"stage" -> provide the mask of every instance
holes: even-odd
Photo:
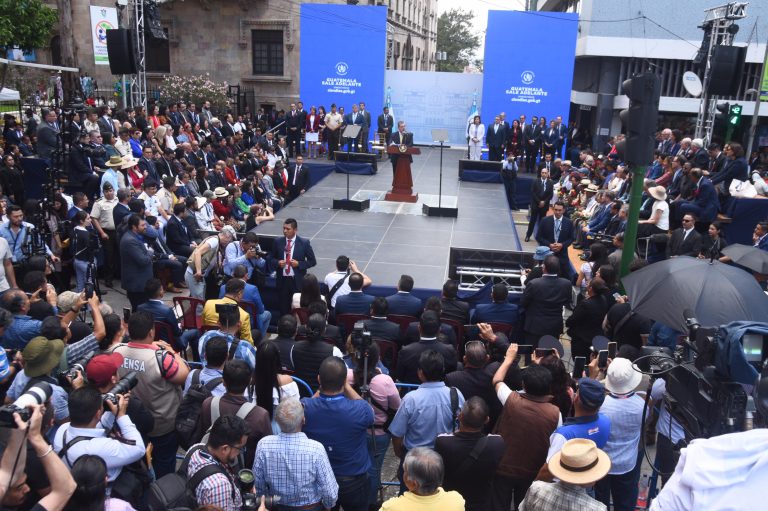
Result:
[[[364,212],[331,210],[333,199],[346,198],[346,173],[332,173],[314,185],[302,196],[277,213],[275,221],[262,224],[254,231],[261,237],[281,237],[283,220],[293,217],[298,221],[298,234],[311,240],[319,264],[311,270],[322,280],[327,273],[335,269],[335,260],[338,255],[347,255],[371,278],[375,286],[394,286],[402,273],[413,275],[416,288],[439,289],[449,274],[449,265],[452,249],[471,249],[502,257],[510,252],[533,251],[533,244],[523,244],[524,230],[516,230],[501,183],[461,182],[457,180],[458,161],[465,156],[465,150],[443,150],[443,206],[458,207],[458,218],[425,217],[422,213],[422,204],[437,205],[440,159],[440,148],[420,147],[422,154],[414,157],[412,169],[415,192],[419,194],[419,203],[383,202],[383,196],[390,187],[392,179],[392,167],[387,159],[379,161],[377,175],[349,175],[351,199],[371,199],[371,208]],[[310,167],[314,160],[306,160]]]

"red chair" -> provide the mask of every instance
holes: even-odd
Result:
[[[196,329],[200,330],[202,326],[202,309],[204,305],[204,301],[193,297],[180,297],[173,297],[174,308],[179,307],[182,313],[180,320],[182,330],[192,329]],[[198,305],[200,308],[200,316],[198,313]]]
[[[380,352],[380,360],[389,370],[391,375],[395,373],[397,362],[399,347],[397,343],[385,339],[373,338],[374,342],[378,345]]]
[[[166,342],[172,346],[176,351],[183,351],[181,347],[176,342],[174,336],[172,327],[167,323],[159,321],[154,321],[154,328],[155,332],[154,339],[156,341],[161,340]]]
[[[258,329],[258,308],[253,302],[241,301],[237,304],[250,315],[251,329]]]
[[[386,317],[390,321],[396,323],[400,326],[400,333],[402,337],[404,337],[410,324],[414,322],[419,322],[418,318],[413,316],[405,315],[390,314]]]
[[[308,320],[309,314],[308,308],[304,307],[299,307],[301,308],[296,308],[292,309],[292,314],[296,316],[299,323],[303,325],[307,324]]]
[[[494,332],[495,333],[500,333],[498,332],[504,333],[510,340],[512,334],[514,330],[514,325],[507,323],[493,322],[489,324]]]
[[[456,335],[457,345],[461,345],[465,342],[464,335],[464,326],[461,322],[447,318],[441,317],[440,322],[452,327]]]
[[[344,339],[353,331],[354,325],[357,321],[366,320],[371,318],[367,315],[357,314],[336,314],[336,322],[338,326],[342,329],[343,337]]]

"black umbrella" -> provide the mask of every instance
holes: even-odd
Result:
[[[726,247],[721,252],[727,256],[735,263],[750,269],[759,274],[768,274],[768,252],[750,245],[734,244]]]
[[[768,318],[768,298],[751,274],[740,269],[720,262],[681,256],[649,265],[621,279],[634,311],[684,333],[688,331],[684,318],[684,310],[691,309],[702,326],[716,326],[739,320],[764,321]]]

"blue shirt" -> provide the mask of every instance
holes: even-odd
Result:
[[[645,406],[644,399],[634,393],[627,396],[615,396],[611,394],[607,395],[603,404],[600,409],[600,414],[610,418],[610,435],[604,449],[612,463],[609,474],[624,474],[634,469],[637,459],[638,446],[642,429],[642,416]]]
[[[58,385],[51,383],[52,393],[51,400],[54,407],[54,416],[57,421],[62,421],[69,417],[68,406],[68,395],[66,391]],[[15,377],[7,392],[7,397],[14,401],[22,394],[25,387],[31,378],[27,377],[23,369]]]
[[[419,388],[405,395],[394,419],[389,428],[389,432],[394,436],[403,438],[407,450],[422,446],[433,448],[437,436],[442,433],[449,433],[454,430],[455,424],[450,399],[450,388],[446,386],[444,382],[426,382],[421,384]],[[458,398],[458,408],[456,412],[456,417],[465,400],[461,392],[457,390]]]
[[[247,283],[245,285],[242,301],[252,303],[256,305],[258,314],[264,314],[265,308],[258,289],[255,285]],[[223,284],[220,288],[219,299],[224,298],[225,292],[226,284]]]
[[[17,234],[12,231],[10,226],[10,222],[4,222],[0,228],[0,237],[3,237],[8,242],[12,257],[12,261],[15,263],[21,262],[24,258],[22,248],[27,236],[27,229],[31,228],[34,229],[33,225],[23,221],[22,225]],[[49,255],[53,255],[49,248],[46,244],[46,253]]]
[[[12,323],[4,330],[2,345],[8,349],[12,349],[23,350],[26,345],[35,337],[40,335],[41,321],[34,319],[27,315],[15,315]]]
[[[208,382],[217,378],[222,378],[223,374],[221,370],[205,367],[200,370],[193,370],[189,372],[184,385],[183,393],[185,396],[192,383],[193,374],[197,373],[199,371],[199,383],[204,385],[208,383]],[[211,392],[212,396],[215,397],[223,396],[226,392],[225,388],[222,380]]]
[[[256,369],[256,349],[248,342],[243,340],[239,340],[237,349],[235,351],[234,358],[246,361],[252,371]],[[231,347],[232,342],[236,341],[233,335],[217,330],[212,330],[205,333],[199,340],[199,354],[201,362],[205,365],[205,343],[210,339],[214,337],[224,337],[227,339],[228,347]]]
[[[561,450],[563,445],[569,440],[576,438],[588,439],[594,441],[598,448],[603,449],[609,438],[611,430],[611,420],[605,415],[599,412],[598,414],[578,417],[570,417],[565,420],[564,424],[555,430],[550,437],[550,448],[547,457],[547,461],[555,454]]]
[[[324,446],[335,475],[340,476],[355,476],[366,473],[370,467],[370,461],[367,444],[368,430],[374,423],[374,414],[371,406],[365,400],[352,400],[343,395],[328,396],[321,394],[315,398],[305,398],[301,400],[304,407],[306,421],[303,430],[310,439],[318,441]]]
[[[242,249],[240,242],[234,242],[228,244],[225,250],[225,258],[223,268],[225,274],[231,276],[236,266],[243,265],[247,271],[247,276],[250,280],[254,267],[264,270],[266,266],[266,262],[264,258],[254,258],[248,259]],[[256,250],[260,250],[258,246]]]

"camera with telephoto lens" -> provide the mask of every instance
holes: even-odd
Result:
[[[118,396],[126,394],[128,392],[136,386],[138,382],[138,373],[135,371],[131,371],[118,381],[110,391],[102,395],[103,401],[105,402],[110,402],[114,405],[118,405]]]
[[[363,321],[356,321],[351,334],[351,340],[353,347],[360,351],[367,350],[373,343],[371,333],[367,330]]]
[[[249,469],[241,469],[237,475],[237,485],[241,495],[243,504],[241,509],[244,511],[255,511],[259,509],[262,497],[252,492],[255,479],[253,472]],[[280,496],[265,495],[265,507],[269,510],[274,509],[276,505],[280,500]]]
[[[61,371],[59,374],[59,382],[65,387],[71,387],[71,381],[75,379],[78,371],[82,373],[84,380],[86,377],[86,371],[85,369],[89,361],[96,355],[96,351],[92,351],[87,353],[79,360],[74,363],[66,370]]]
[[[52,393],[52,388],[50,384],[46,382],[37,382],[31,386],[15,401],[11,404],[0,407],[0,427],[16,428],[17,426],[13,416],[14,413],[18,413],[24,422],[29,422],[31,413],[27,406],[45,403],[50,397]]]
[[[265,258],[268,256],[268,252],[263,252],[265,251],[260,250],[260,247],[256,246],[249,249],[251,252],[255,253],[258,257]]]
[[[84,287],[85,299],[89,300],[93,297],[95,289],[95,282],[93,272],[93,264],[88,264],[86,274]]]

